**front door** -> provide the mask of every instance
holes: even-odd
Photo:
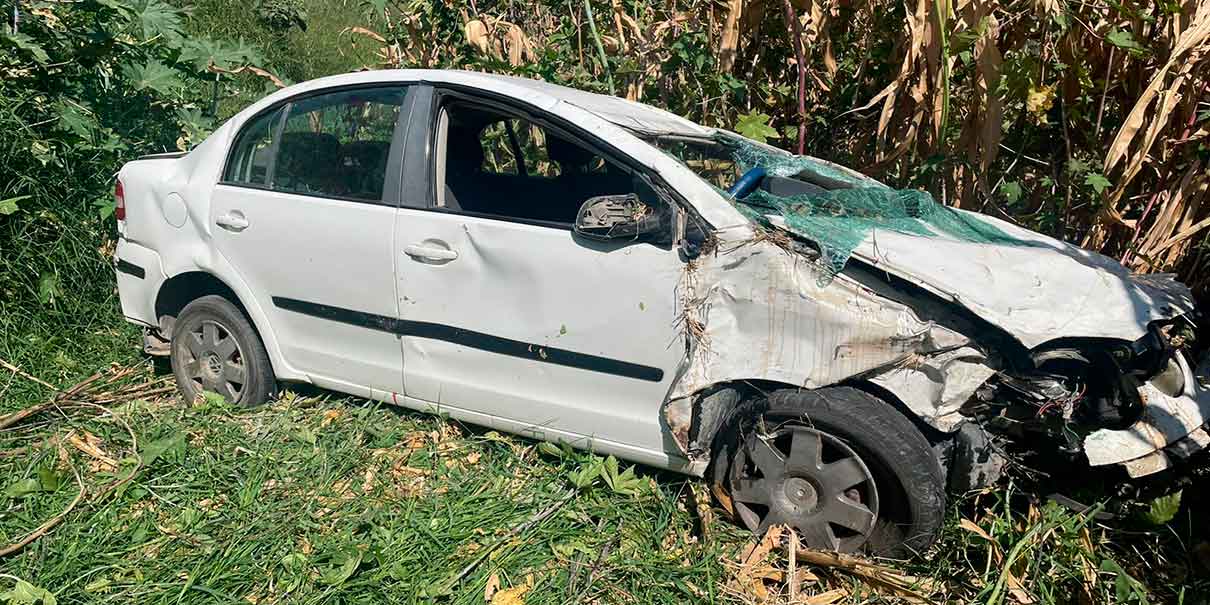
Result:
[[[633,174],[574,136],[503,109],[445,95],[432,125],[437,134],[431,163],[421,167],[437,183],[425,201],[404,199],[397,221],[397,252],[406,395],[439,409],[447,407],[488,415],[478,419],[505,428],[644,458],[643,451],[664,452],[667,445],[659,411],[684,353],[684,340],[677,329],[675,292],[683,267],[674,248],[647,243],[607,244],[582,240],[570,228],[581,202],[592,196],[635,192]],[[416,164],[410,163],[406,175],[414,180]]]
[[[393,392],[401,390],[402,363],[397,336],[357,321],[349,313],[397,318],[394,269],[394,230],[397,194],[384,193],[388,165],[398,166],[398,151],[391,152],[406,89],[399,86],[347,89],[297,98],[248,121],[238,135],[212,202],[211,215],[217,247],[248,285],[268,315],[286,360],[322,386],[361,393],[368,387]]]

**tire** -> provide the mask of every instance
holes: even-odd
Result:
[[[817,390],[783,389],[739,404],[726,429],[717,437],[711,478],[730,498],[729,506],[738,523],[760,534],[775,522],[793,526],[809,547],[846,552],[861,550],[882,556],[905,557],[925,551],[933,542],[943,522],[946,504],[944,475],[939,461],[923,434],[898,410],[869,394],[851,387],[836,387]]]
[[[264,346],[258,334],[240,309],[222,296],[208,295],[194,300],[185,307],[175,322],[171,346],[171,366],[180,391],[186,402],[194,402],[206,391],[218,393],[232,403],[244,407],[251,407],[268,402],[276,386],[274,374]]]

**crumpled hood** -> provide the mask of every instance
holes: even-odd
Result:
[[[890,231],[874,230],[852,254],[877,269],[905,278],[961,305],[987,321],[1007,331],[1030,349],[1060,337],[1104,337],[1133,341],[1145,335],[1149,322],[1193,311],[1195,304],[1189,289],[1168,275],[1133,275],[1116,260],[981,214],[977,219],[990,222],[1009,235],[1023,241],[1020,245],[973,243],[942,236],[925,237]]]

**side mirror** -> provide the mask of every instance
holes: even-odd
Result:
[[[577,215],[573,231],[586,238],[599,241],[638,240],[658,242],[667,242],[671,240],[671,216],[668,208],[654,207],[640,200],[637,195],[632,193],[623,195],[608,195],[589,198],[581,207]]]

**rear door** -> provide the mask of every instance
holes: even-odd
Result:
[[[430,158],[409,156],[396,237],[406,396],[439,409],[455,408],[468,418],[544,438],[568,440],[656,463],[667,446],[659,412],[684,353],[684,340],[676,325],[676,286],[684,266],[672,246],[635,242],[607,244],[580,239],[571,230],[580,204],[590,196],[636,192],[632,171],[568,130],[534,120],[522,112],[445,93],[438,96],[431,125]],[[420,132],[418,110],[411,135]],[[423,189],[414,185],[423,182],[436,184]]]
[[[286,360],[322,386],[372,395],[360,386],[394,393],[401,390],[402,361],[397,337],[349,317],[349,308],[371,316],[397,317],[393,254],[399,176],[388,174],[387,166],[398,166],[405,87],[381,86],[321,91],[270,109],[246,123],[233,146],[212,202],[213,233],[219,250],[244,279],[268,315]]]

